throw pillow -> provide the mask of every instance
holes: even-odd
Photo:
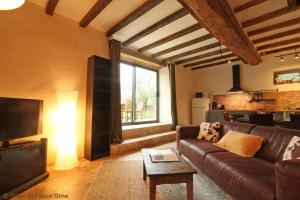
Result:
[[[264,138],[260,136],[258,136],[237,132],[233,131],[229,131],[228,133],[224,135],[220,141],[215,145],[228,151],[241,156],[246,157],[253,157],[257,151],[261,148]]]
[[[200,130],[197,138],[200,139],[202,139],[216,143],[219,139],[219,132],[218,130],[220,129],[221,125],[219,122],[212,123],[204,122],[200,124]]]
[[[300,137],[296,136],[294,136],[289,143],[283,155],[283,160],[289,160],[300,159]]]

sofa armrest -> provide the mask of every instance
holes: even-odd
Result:
[[[200,126],[188,125],[185,125],[181,126],[177,126],[176,129],[176,139],[177,145],[181,139],[188,138],[196,138],[198,136],[200,128]]]
[[[276,199],[280,200],[287,199],[300,199],[300,190],[299,192],[300,186],[300,160],[288,160],[284,161],[280,161],[275,164],[276,187]]]

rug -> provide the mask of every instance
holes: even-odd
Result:
[[[86,200],[149,200],[149,178],[147,181],[143,181],[142,174],[142,160],[135,161],[104,161],[86,196]],[[200,172],[194,175],[194,200],[230,200],[232,199],[207,177],[202,173]],[[156,200],[186,200],[186,184],[167,184],[157,186]]]

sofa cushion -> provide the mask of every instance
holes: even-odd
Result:
[[[249,158],[241,157],[232,153],[228,152],[217,152],[206,155],[204,161],[204,165],[205,169],[209,175],[211,177],[220,185],[233,196],[238,197],[238,199],[258,199],[262,200],[267,199],[275,199],[275,190],[276,186],[275,182],[274,165],[270,162],[265,161],[257,158]]]
[[[283,160],[287,160],[300,159],[300,137],[296,136],[294,136],[289,143],[283,155]]]
[[[250,134],[251,130],[256,126],[254,125],[245,123],[233,122],[222,122],[221,130],[220,130],[219,134],[220,138],[224,136],[227,132],[231,130],[232,131],[242,132],[243,133]]]
[[[226,135],[224,135],[222,139],[217,143],[215,145],[227,150],[235,154],[245,157],[253,157],[257,151],[261,148],[262,143],[264,139],[260,136],[252,135],[233,131],[229,131]]]
[[[221,127],[221,126],[220,122],[211,123],[207,122],[202,122],[200,125],[200,129],[199,133],[197,137],[197,139],[203,139],[207,141],[213,142],[215,143],[219,141],[219,131]]]
[[[209,153],[216,152],[224,152],[225,150],[216,146],[211,143],[204,140],[192,139],[182,139],[181,141],[180,139],[178,146],[177,145],[178,150],[191,160],[199,167],[201,168],[203,164],[203,160],[205,156]]]
[[[272,162],[274,163],[277,161],[282,160],[283,154],[285,150],[293,136],[300,136],[300,131],[298,130],[287,129],[272,127],[260,126],[256,126],[256,127],[252,129],[251,134],[261,136],[265,139],[265,141],[260,149],[255,156]]]

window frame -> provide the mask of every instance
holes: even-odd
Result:
[[[135,125],[143,124],[158,123],[159,121],[159,79],[159,70],[158,70],[144,66],[139,64],[121,60],[120,64],[121,63],[125,63],[124,64],[130,65],[133,67],[132,86],[132,105],[131,122],[128,122],[122,123],[122,126]],[[146,121],[137,122],[135,121],[136,117],[135,106],[136,108],[136,69],[137,67],[140,68],[147,70],[152,71],[156,73],[156,120],[152,120]]]
[[[300,68],[296,68],[298,69],[292,69],[288,70],[278,71],[273,72],[273,83],[274,85],[278,85],[291,84],[300,83],[300,81],[286,82],[280,83],[276,81],[276,80],[279,75],[293,73],[297,73],[297,71],[300,75]]]

